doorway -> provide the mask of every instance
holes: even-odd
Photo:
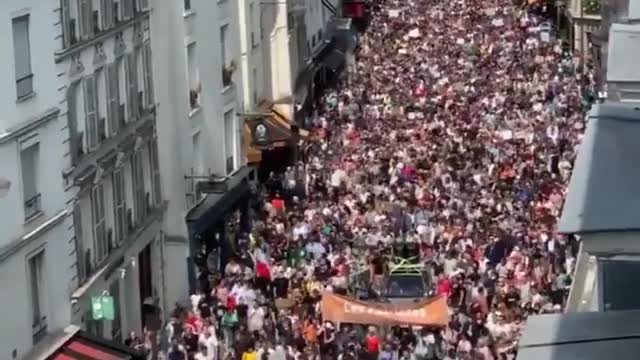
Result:
[[[146,299],[152,297],[153,295],[152,272],[151,267],[151,244],[149,244],[138,254],[139,274],[140,302],[141,310],[140,312],[141,316],[141,321],[143,328],[147,325],[146,320],[144,315],[144,311],[143,307]]]

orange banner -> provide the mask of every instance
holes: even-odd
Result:
[[[415,325],[439,327],[447,327],[449,320],[449,312],[445,297],[439,297],[430,299],[416,303],[406,304],[396,304],[374,303],[361,301],[342,296],[329,293],[324,293],[322,297],[321,310],[324,321],[331,321],[337,323],[348,323],[378,325]]]

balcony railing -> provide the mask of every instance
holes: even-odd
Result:
[[[25,220],[29,220],[36,216],[41,210],[41,194],[39,193],[25,200],[24,204],[25,214]]]

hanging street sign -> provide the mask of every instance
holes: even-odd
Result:
[[[115,316],[114,302],[112,296],[102,296],[98,297],[91,297],[92,311],[92,320],[114,320]]]
[[[267,126],[264,119],[260,119],[255,122],[252,133],[253,139],[254,144],[259,145],[264,145],[269,142]]]

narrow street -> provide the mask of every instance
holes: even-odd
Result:
[[[288,181],[270,188],[269,199],[255,223],[251,237],[240,242],[242,257],[227,264],[224,281],[216,282],[214,306],[227,309],[218,318],[225,335],[224,345],[239,360],[270,353],[269,359],[284,359],[285,352],[298,359],[357,359],[512,359],[517,352],[517,342],[528,315],[562,311],[579,243],[575,238],[554,232],[584,123],[579,87],[579,60],[562,53],[560,43],[540,25],[546,20],[537,4],[515,4],[511,1],[443,1],[415,0],[410,2],[390,1],[377,2],[367,32],[360,38],[356,63],[344,73],[337,91],[329,91],[317,105],[312,142],[307,149],[307,197],[281,198]],[[431,317],[406,320],[423,327],[413,332],[399,325],[409,325],[392,310],[370,310],[361,300],[411,304],[408,309],[424,309]],[[348,296],[334,301],[361,304],[355,307],[372,315],[356,321],[346,313],[330,311],[327,291]],[[249,284],[244,276],[246,259],[250,258],[256,280]]]

